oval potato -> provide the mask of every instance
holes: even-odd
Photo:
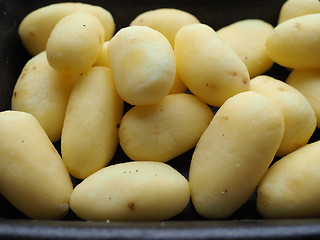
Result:
[[[113,37],[108,45],[109,60],[115,83],[116,88],[121,98],[132,105],[147,105],[156,103],[166,96],[172,88],[176,74],[176,64],[173,50],[167,39],[159,32],[149,27],[143,26],[131,26],[122,29]]]
[[[319,204],[320,198],[320,193],[319,189],[320,181],[320,175],[319,171],[320,167],[320,142],[318,141],[313,143],[308,144],[289,154],[276,162],[267,172],[260,183],[257,192],[257,208],[260,214],[265,218],[301,218],[320,217],[320,208]]]
[[[240,58],[245,64],[248,70],[250,77],[251,78],[264,73],[273,66],[273,61],[267,56],[265,47],[265,43],[268,36],[272,33],[273,29],[272,25],[264,21],[257,19],[247,19],[245,20],[238,21],[232,24],[222,28],[217,31],[218,36],[231,48],[235,51]]]
[[[297,90],[286,83],[268,76],[259,76],[251,80],[251,90],[259,93],[271,99],[279,106],[283,113],[285,125],[285,132],[281,143],[276,155],[279,156],[283,156],[307,144],[315,129],[317,122],[314,110],[313,109],[307,99]]]
[[[97,17],[103,26],[105,31],[105,42],[111,39],[114,33],[115,29],[115,25],[114,20],[110,12],[105,9],[101,7],[89,4],[83,3],[78,3],[66,2],[64,3],[57,3],[46,6],[35,10],[28,14],[22,21],[19,26],[18,31],[20,37],[24,45],[31,55],[35,55],[45,50],[47,42],[51,32],[57,23],[65,16],[74,12],[81,11],[85,11],[90,13]]]
[[[203,132],[209,124],[214,114],[209,107],[194,96],[189,94],[180,93],[169,95],[159,102],[155,104],[146,106],[135,106],[128,111],[122,119],[119,130],[119,136],[120,144],[124,152],[133,160],[144,160],[166,162],[193,148],[196,144]]]
[[[320,39],[320,13],[318,14],[310,14],[290,19],[283,22],[274,28],[274,32],[267,37],[266,46],[267,55],[275,62],[285,67],[295,69],[311,69],[320,68],[320,47],[319,43]]]
[[[100,170],[87,178],[76,187],[71,196],[70,205],[72,210],[81,218],[86,220],[103,221],[109,220],[112,221],[127,221],[166,220],[182,212],[189,202],[190,196],[190,191],[188,182],[181,174],[171,167],[163,163],[147,161],[149,162],[130,162],[109,166]]]
[[[104,41],[104,30],[102,25],[98,19],[92,14],[85,12],[75,12],[64,17],[58,22],[52,31],[48,39],[46,48],[48,63],[55,69],[60,72],[75,74],[79,74],[87,72],[92,66],[97,59],[102,49]]]
[[[204,24],[192,24],[181,28],[176,35],[174,49],[176,57],[177,67],[178,72],[181,78],[189,90],[200,99],[210,105],[217,106],[221,106],[226,99],[238,93],[249,90],[250,80],[248,71],[245,65],[233,50],[223,42],[212,28]]]
[[[61,146],[62,157],[69,172],[76,178],[83,179],[107,165],[112,158],[118,145],[118,128],[123,112],[123,102],[118,95],[115,89],[111,71],[105,67],[94,67],[78,81],[71,93],[68,104],[64,123],[62,131]]]
[[[315,112],[317,120],[317,127],[320,128],[320,73],[320,69],[315,69],[313,70],[293,70],[288,77],[286,81],[286,83],[295,88],[304,95],[309,102],[313,108]]]
[[[193,15],[185,11],[177,9],[169,8],[162,8],[158,9],[147,11],[138,15],[130,24],[131,27],[135,25],[140,26],[147,26],[152,28],[162,33],[168,40],[174,48],[174,42],[176,33],[178,32],[181,27],[192,24],[199,23],[201,22]]]
[[[223,219],[228,217],[248,200],[271,163],[280,144],[284,130],[284,124],[283,115],[279,107],[271,100],[257,93],[251,91],[247,91],[236,95],[228,99],[219,109],[210,124],[201,137],[193,154],[189,174],[189,180],[191,191],[191,198],[197,212],[204,217],[211,219]]]
[[[37,219],[59,219],[65,216],[69,209],[69,201],[73,188],[71,180],[61,158],[37,120],[31,114],[17,111],[5,111],[0,113],[0,193],[18,209],[30,218]]]
[[[282,5],[279,16],[278,23],[279,24],[287,20],[297,17],[309,14],[318,13],[320,13],[320,4],[319,0],[288,0]]]
[[[52,142],[57,142],[60,138],[69,97],[72,89],[75,83],[80,77],[80,75],[73,75],[61,74],[51,67],[47,61],[46,52],[42,52],[28,61],[24,67],[16,83],[13,93],[11,104],[12,110],[18,111],[22,111],[30,113],[38,120]]]

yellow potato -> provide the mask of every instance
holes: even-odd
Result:
[[[169,40],[170,44],[174,47],[174,42],[176,33],[178,32],[181,27],[192,24],[199,23],[201,22],[193,15],[189,13],[182,10],[170,8],[163,8],[159,9],[151,10],[138,15],[130,24],[130,26],[138,25],[139,26],[147,26],[152,28],[160,32]]]
[[[214,114],[209,107],[194,96],[189,94],[181,93],[169,95],[159,102],[155,104],[147,106],[136,106],[132,108],[126,113],[121,122],[119,132],[119,136],[120,144],[125,153],[133,160],[144,160],[165,162],[170,160],[189,150],[195,146],[201,135],[209,124]]]
[[[73,188],[71,180],[61,158],[37,120],[31,114],[17,111],[5,111],[0,113],[0,193],[19,210],[29,217],[35,219],[58,219],[63,217],[69,211],[69,201]]]
[[[314,110],[313,109],[307,99],[297,90],[286,83],[268,76],[259,76],[251,80],[251,90],[259,93],[271,99],[279,106],[283,113],[285,125],[285,132],[280,146],[277,152],[276,156],[283,156],[307,144],[315,129],[317,122]]]
[[[64,17],[58,22],[52,31],[48,39],[46,48],[48,63],[55,69],[60,72],[74,74],[79,74],[87,72],[92,66],[97,59],[104,43],[104,30],[102,25],[95,16],[86,12],[75,12]]]
[[[268,23],[258,19],[247,19],[236,22],[217,31],[218,36],[230,47],[233,49],[245,64],[248,70],[249,74],[251,78],[264,73],[273,66],[273,61],[268,57],[266,53],[265,44],[267,37],[271,34],[273,30],[273,26]]]
[[[13,93],[11,106],[14,111],[22,111],[30,113],[38,120],[52,142],[57,142],[60,138],[64,119],[70,93],[76,81],[79,79],[80,75],[70,75],[62,74],[53,69],[48,63],[46,55],[46,52],[42,52],[28,61],[24,67],[15,86]]]
[[[107,42],[104,42],[100,53],[99,53],[98,57],[95,62],[94,65],[95,66],[102,66],[110,68],[110,65],[108,55],[108,47],[109,41],[105,41]]]
[[[290,19],[283,22],[274,28],[274,32],[267,37],[266,46],[267,55],[275,62],[282,66],[294,69],[309,69],[320,68],[320,47],[319,43],[320,39],[320,13],[318,14],[310,14]]]
[[[320,13],[320,4],[319,0],[287,0],[282,6],[280,11],[278,23],[279,24],[283,22],[292,18],[315,13]]]
[[[115,29],[115,24],[112,16],[109,11],[98,6],[82,3],[75,3],[68,2],[64,3],[58,3],[49,5],[35,10],[28,14],[22,21],[19,26],[18,32],[21,39],[24,45],[31,55],[35,55],[45,50],[47,42],[51,32],[55,26],[61,19],[67,15],[77,11],[85,11],[90,13],[97,17],[103,26],[105,31],[105,42],[111,39],[114,33]]]
[[[122,29],[113,37],[108,45],[109,60],[115,83],[116,88],[121,98],[132,105],[148,105],[158,102],[168,94],[172,87],[175,79],[176,71],[176,66],[174,52],[168,40],[159,32],[149,27],[143,26],[130,26]]]
[[[311,105],[316,115],[317,121],[317,127],[320,128],[320,73],[320,69],[315,69],[313,70],[293,70],[288,77],[286,81],[286,83],[290,85],[295,88],[304,95]]]
[[[127,221],[166,220],[182,212],[189,202],[190,196],[190,191],[188,182],[181,174],[171,167],[163,163],[147,161],[149,162],[131,162],[109,166],[100,170],[87,178],[76,187],[73,192],[70,199],[70,207],[79,217],[86,220],[103,221],[109,220],[112,221]]]
[[[243,204],[247,201],[271,163],[280,144],[284,130],[284,125],[283,114],[277,105],[269,99],[257,93],[251,91],[247,91],[236,95],[228,99],[217,112],[212,121],[201,137],[193,154],[190,168],[189,177],[192,201],[198,213],[203,216],[210,219],[220,219],[227,218]]]
[[[175,52],[178,72],[181,78],[189,90],[201,100],[213,106],[221,106],[226,99],[238,93],[249,90],[250,79],[247,68],[235,52],[222,41],[211,27],[203,24],[193,24],[181,28],[176,36],[175,43]]]
[[[118,145],[118,128],[123,112],[123,102],[118,95],[115,89],[110,69],[103,67],[94,67],[78,81],[71,93],[67,108],[61,139],[61,150],[63,159],[69,172],[76,178],[83,179],[91,174],[107,165],[112,158]]]
[[[257,193],[257,208],[260,214],[266,218],[301,218],[320,217],[320,207],[319,203],[320,199],[320,193],[319,189],[320,181],[320,175],[319,171],[320,167],[320,142],[318,141],[301,148],[277,161],[266,173],[259,185]]]

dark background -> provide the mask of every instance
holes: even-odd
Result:
[[[59,239],[66,238],[70,239],[139,238],[179,238],[184,239],[189,238],[210,239],[277,239],[306,239],[306,237],[320,237],[320,220],[282,220],[278,221],[262,220],[255,208],[256,193],[253,193],[249,200],[228,219],[220,221],[207,221],[197,214],[191,203],[182,213],[167,222],[143,223],[90,223],[81,220],[71,212],[61,221],[31,221],[16,209],[5,199],[0,194],[0,239],[27,239],[31,238],[44,239]],[[245,19],[262,19],[276,27],[280,9],[285,0],[271,0],[267,1],[251,0],[213,0],[209,1],[201,0],[196,1],[186,0],[160,0],[148,1],[112,0],[106,1],[93,0],[84,2],[101,6],[108,10],[113,15],[116,25],[116,31],[126,26],[139,14],[148,10],[160,8],[177,8],[193,14],[202,22],[217,30],[234,22]],[[22,45],[17,32],[18,25],[26,15],[33,10],[51,3],[64,2],[48,0],[42,1],[31,0],[27,1],[19,0],[0,0],[0,111],[9,110],[13,88],[25,63],[31,58]],[[168,162],[188,179],[188,172],[193,150],[190,151]],[[266,74],[285,81],[289,71],[275,64]],[[114,158],[109,164],[114,164],[129,160],[119,147]],[[310,141],[318,140],[319,136],[318,129]],[[74,185],[81,181],[72,178]],[[60,142],[55,145],[59,151]]]

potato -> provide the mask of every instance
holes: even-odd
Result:
[[[320,193],[319,189],[320,181],[320,175],[319,171],[320,165],[320,142],[318,141],[300,148],[279,160],[268,170],[259,185],[257,193],[257,208],[260,214],[266,218],[301,218],[320,217],[320,208],[319,204],[320,198]]]
[[[79,74],[87,72],[92,66],[97,59],[104,43],[104,30],[102,25],[94,15],[84,12],[76,12],[71,14],[70,14],[60,20],[53,29],[48,39],[46,49],[48,62],[53,68],[62,73]]]
[[[0,115],[0,193],[19,210],[29,217],[35,219],[58,219],[63,217],[69,210],[69,201],[73,188],[71,180],[61,158],[37,120],[31,114],[17,111],[2,111]]]
[[[118,128],[123,112],[123,102],[118,95],[115,89],[110,69],[103,67],[94,67],[78,81],[71,93],[67,108],[65,119],[62,131],[61,144],[61,150],[63,159],[68,170],[74,177],[81,179],[85,178],[91,174],[107,165],[112,158],[118,145]]]
[[[62,74],[53,69],[48,63],[46,55],[46,52],[42,52],[28,61],[24,67],[15,86],[13,93],[11,106],[14,111],[22,111],[30,113],[38,120],[52,142],[57,142],[60,138],[67,105],[71,90],[75,83],[80,77],[80,75],[70,75]]]
[[[174,49],[176,57],[178,73],[189,90],[200,99],[210,105],[217,106],[221,106],[226,99],[238,93],[249,90],[250,80],[247,68],[234,51],[223,42],[212,28],[204,24],[193,24],[181,28],[177,34],[175,40],[175,45]]]
[[[316,115],[317,121],[317,127],[320,128],[320,104],[319,106],[320,100],[320,69],[315,69],[313,70],[293,70],[288,77],[286,81],[286,83],[290,85],[295,88],[304,95],[311,105]]]
[[[149,162],[130,162],[109,166],[100,170],[87,178],[76,187],[71,195],[70,204],[71,209],[81,218],[86,220],[101,221],[112,220],[110,221],[164,220],[168,219],[180,213],[188,204],[190,197],[190,191],[188,182],[181,174],[171,167],[163,163],[147,161]]]
[[[96,60],[94,64],[94,66],[104,66],[110,68],[110,65],[108,55],[108,47],[109,41],[107,41],[103,43],[102,49],[99,54],[97,59]]]
[[[285,132],[281,143],[276,155],[279,156],[283,156],[307,144],[315,129],[317,122],[314,110],[313,109],[307,99],[297,90],[286,83],[268,76],[259,76],[251,80],[251,90],[259,93],[271,99],[279,106],[283,113],[285,125]]]
[[[193,148],[196,144],[203,132],[209,124],[214,114],[209,107],[194,96],[189,94],[181,93],[166,96],[163,100],[155,104],[146,106],[135,106],[126,113],[121,122],[119,130],[119,136],[120,144],[125,153],[133,160],[144,160],[166,162]]]
[[[58,3],[49,5],[35,10],[28,14],[22,21],[19,26],[18,32],[21,39],[24,45],[31,55],[35,55],[45,50],[47,42],[51,32],[55,26],[61,19],[67,15],[77,11],[85,11],[90,13],[97,17],[103,26],[105,31],[105,41],[110,40],[114,33],[115,29],[115,24],[112,16],[109,11],[98,6],[82,3],[75,3],[68,2],[64,3]]]
[[[288,0],[282,5],[279,16],[278,23],[279,24],[283,22],[292,18],[315,13],[320,13],[320,4],[319,0]]]
[[[258,19],[248,19],[244,20],[238,21],[232,24],[222,28],[217,31],[218,36],[231,48],[233,49],[245,64],[248,70],[249,74],[251,78],[264,73],[272,67],[273,61],[268,57],[266,53],[265,44],[267,37],[271,34],[273,30],[273,26],[268,23]]]
[[[257,93],[251,91],[247,91],[236,95],[228,99],[217,112],[212,121],[201,137],[197,145],[192,158],[189,175],[189,179],[191,191],[191,198],[197,212],[204,217],[211,219],[220,219],[227,218],[243,204],[247,201],[271,163],[280,144],[284,130],[284,122],[283,115],[279,107],[271,100]]]
[[[285,67],[295,69],[311,69],[320,68],[320,47],[319,43],[320,39],[320,14],[310,14],[290,19],[284,22],[283,22],[274,28],[274,32],[267,38],[266,47],[267,55],[275,62]]]
[[[182,10],[170,8],[162,8],[158,9],[147,11],[140,14],[130,23],[130,26],[138,25],[139,26],[147,26],[152,28],[160,32],[169,40],[170,44],[174,47],[174,42],[176,33],[178,32],[181,27],[192,24],[199,23],[201,22],[193,15],[189,13]]]
[[[167,39],[159,32],[149,27],[143,26],[132,26],[121,29],[111,40],[108,46],[109,60],[115,83],[116,88],[121,98],[132,105],[146,105],[153,104],[159,101],[167,95],[172,87],[175,79],[176,71],[176,64],[173,50]]]

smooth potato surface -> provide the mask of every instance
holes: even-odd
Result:
[[[320,195],[319,187],[320,181],[320,175],[319,171],[320,167],[320,142],[318,141],[307,145],[289,154],[276,162],[266,173],[259,185],[257,193],[257,208],[260,214],[266,218],[301,218],[320,217],[320,205],[319,207]]]
[[[47,42],[51,32],[57,23],[65,16],[74,12],[81,11],[89,12],[99,19],[104,28],[105,36],[105,42],[111,39],[114,33],[115,29],[115,25],[113,17],[110,12],[105,9],[101,7],[84,3],[80,3],[64,2],[62,3],[57,3],[46,6],[35,10],[29,13],[22,21],[19,26],[18,32],[21,39],[24,45],[31,55],[35,55],[45,50]]]
[[[316,14],[310,14],[290,19],[283,22],[274,28],[274,32],[267,37],[266,46],[266,51],[268,56],[275,62],[284,67],[295,69],[311,69],[320,68],[320,47],[319,43],[320,39],[320,13]]]
[[[228,217],[247,201],[271,163],[280,144],[284,130],[284,122],[283,115],[279,107],[271,100],[257,93],[251,91],[247,91],[236,95],[228,99],[219,109],[210,124],[201,137],[193,154],[189,174],[189,179],[192,201],[198,213],[208,219],[223,219]]]
[[[76,178],[83,179],[107,165],[114,155],[118,144],[118,128],[123,112],[123,102],[118,95],[115,89],[111,71],[105,67],[94,67],[78,81],[71,93],[67,108],[65,120],[62,131],[61,144],[61,150],[63,159],[69,172]]]
[[[178,72],[182,80],[190,91],[200,99],[210,105],[217,106],[221,106],[226,99],[238,93],[249,90],[250,80],[248,71],[245,65],[233,50],[229,47],[221,40],[213,29],[207,25],[203,24],[192,24],[181,28],[176,35],[174,49],[176,57]]]
[[[0,113],[0,193],[11,203],[28,217],[34,219],[59,219],[65,216],[69,209],[69,199],[73,189],[72,182],[60,156],[49,139],[37,120],[31,114],[17,111],[5,111]]]
[[[203,132],[209,124],[214,114],[209,107],[194,96],[189,94],[180,93],[166,96],[163,100],[155,104],[146,106],[135,106],[128,111],[122,119],[119,131],[119,136],[120,144],[125,153],[133,160],[144,160],[166,162],[189,150],[194,147]]]
[[[230,47],[233,49],[245,64],[248,70],[250,77],[251,78],[264,73],[273,66],[273,61],[267,56],[265,47],[265,43],[268,36],[272,33],[273,29],[272,25],[264,21],[257,19],[248,19],[244,20],[238,21],[232,24],[222,28],[217,31],[218,36]]]
[[[24,67],[16,83],[13,93],[11,106],[14,111],[22,111],[30,113],[38,120],[52,142],[57,142],[60,138],[66,110],[70,94],[73,87],[76,82],[80,77],[80,75],[73,75],[61,74],[51,67],[47,61],[46,52],[42,52],[28,61]]]
[[[81,218],[86,220],[103,221],[109,220],[112,221],[144,221],[149,220],[156,221],[168,219],[180,213],[188,204],[190,197],[190,191],[188,182],[181,174],[171,167],[163,163],[147,161],[149,162],[130,162],[109,166],[91,175],[76,187],[71,196],[70,205],[72,210]]]
[[[173,50],[167,39],[159,32],[149,27],[143,26],[131,26],[122,29],[112,38],[108,46],[109,58],[110,65],[114,78],[116,88],[121,98],[132,105],[147,105],[156,103],[165,97],[169,92],[174,84],[176,73],[176,64]]]
[[[306,98],[297,90],[286,83],[268,76],[259,76],[251,80],[251,90],[259,93],[271,99],[279,106],[283,113],[285,124],[285,132],[280,146],[277,152],[277,156],[283,156],[307,144],[315,129],[317,122],[314,110]]]

